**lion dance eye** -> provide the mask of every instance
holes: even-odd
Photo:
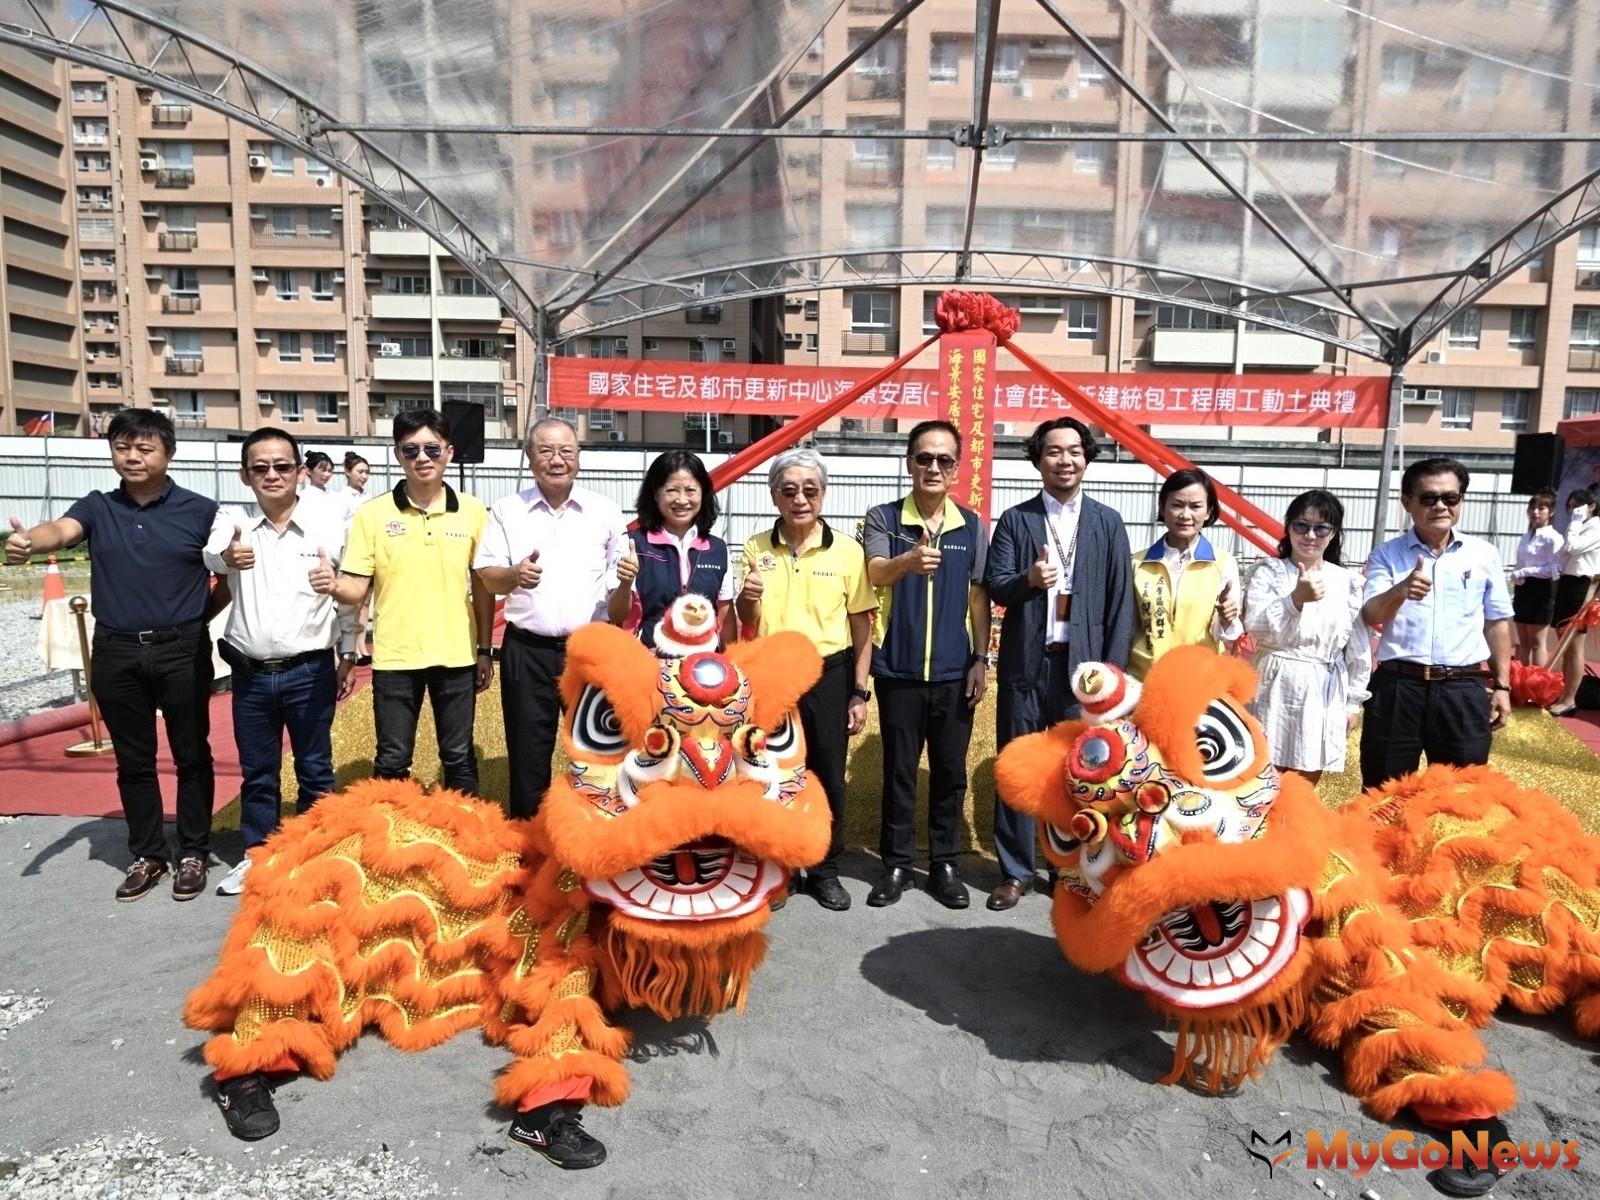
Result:
[[[1072,777],[1083,782],[1102,783],[1120,773],[1126,761],[1126,748],[1121,738],[1108,730],[1092,728],[1078,735],[1069,752],[1069,770]]]
[[[775,728],[765,735],[765,751],[775,756],[784,757],[792,754],[796,747],[798,740],[796,723],[791,715],[786,715]]]
[[[604,692],[592,686],[587,686],[579,698],[571,719],[570,734],[575,750],[602,755],[622,754],[627,748],[627,743],[618,716]]]
[[[1254,757],[1254,741],[1248,728],[1238,712],[1226,704],[1214,702],[1205,710],[1196,727],[1196,741],[1201,757],[1206,780],[1220,780],[1236,776],[1250,764]]]

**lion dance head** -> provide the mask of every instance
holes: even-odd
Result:
[[[1156,662],[1142,685],[1112,665],[1083,663],[1071,681],[1085,718],[1011,741],[997,760],[997,784],[1007,803],[1038,818],[1043,853],[1060,874],[1051,916],[1066,958],[1082,969],[1112,975],[1180,1022],[1178,1059],[1169,1082],[1190,1069],[1212,1086],[1237,1083],[1270,1055],[1298,1022],[1303,1001],[1298,985],[1308,960],[1303,936],[1324,849],[1306,845],[1295,816],[1318,803],[1312,790],[1298,778],[1281,778],[1271,764],[1265,735],[1246,707],[1256,683],[1248,665],[1196,646],[1172,650]]]
[[[817,862],[826,851],[830,827],[826,798],[804,769],[805,745],[795,703],[820,675],[820,657],[806,637],[785,632],[717,650],[715,608],[697,596],[675,601],[658,629],[656,654],[620,628],[589,625],[570,637],[561,689],[566,714],[562,742],[570,765],[546,795],[538,816],[555,860],[576,873],[591,904],[591,927],[611,967],[601,973],[617,998],[670,1016],[742,1006],[749,975],[762,959],[770,900],[785,893],[792,870]]]

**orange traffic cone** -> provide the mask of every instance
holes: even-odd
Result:
[[[53,600],[66,600],[66,592],[64,581],[55,556],[47,556],[47,564],[43,584],[40,608],[38,616],[42,618],[45,607]]]

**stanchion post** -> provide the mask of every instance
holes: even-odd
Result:
[[[113,747],[109,739],[103,737],[98,706],[92,688],[92,665],[86,621],[88,602],[83,595],[70,598],[69,607],[76,620],[85,689],[88,694],[88,700],[92,737],[90,741],[80,742],[67,746],[66,753],[69,757],[97,756],[112,752]]]

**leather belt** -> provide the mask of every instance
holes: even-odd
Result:
[[[112,629],[102,625],[97,625],[95,631],[96,636],[118,641],[142,645],[148,645],[169,642],[199,631],[204,627],[204,621],[196,621],[180,625],[139,631],[124,631]]]
[[[267,660],[257,660],[238,653],[238,661],[252,673],[265,674],[283,673],[300,665],[328,659],[332,648],[326,648],[305,652],[291,657]]]
[[[507,622],[505,629],[505,638],[555,650],[565,650],[567,643],[567,637],[554,637],[538,634]]]
[[[1387,660],[1378,664],[1377,670],[1386,670],[1407,677],[1420,679],[1426,682],[1440,682],[1464,680],[1482,680],[1491,678],[1491,672],[1483,663],[1467,666],[1440,666],[1403,660]]]
[[[1069,644],[1064,642],[1048,643],[1045,648],[1045,654],[1066,654],[1069,650]]]

